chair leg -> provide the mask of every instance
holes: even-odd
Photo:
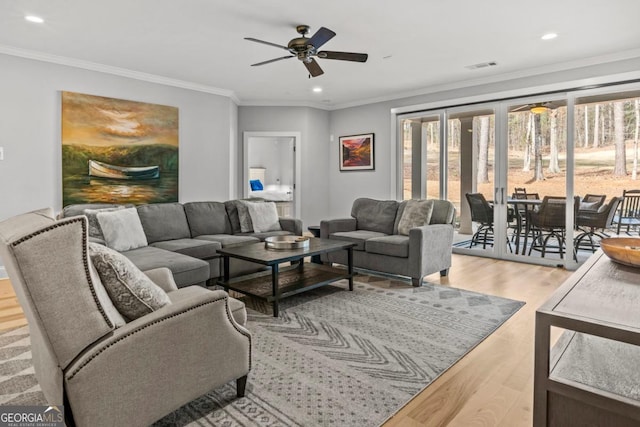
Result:
[[[448,274],[449,269],[448,268],[446,269],[440,270],[440,276],[442,277],[446,277]]]
[[[422,277],[417,278],[413,278],[412,276],[412,286],[416,287],[420,287],[422,284]]]
[[[236,380],[237,393],[237,397],[240,398],[245,396],[246,383],[247,383],[248,376],[246,375],[242,377],[241,377]]]

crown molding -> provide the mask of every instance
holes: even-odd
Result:
[[[274,101],[252,100],[244,100],[240,102],[239,106],[246,106],[269,107],[303,107],[319,109],[323,110],[330,111],[334,109],[331,104],[326,104],[303,101]]]
[[[342,109],[390,101],[435,93],[451,90],[502,82],[507,80],[511,80],[564,71],[631,59],[640,58],[640,49],[633,49],[625,51],[604,55],[576,60],[507,73],[498,74],[481,78],[429,86],[422,88],[392,95],[383,96],[355,101],[331,105],[332,110]]]
[[[4,45],[0,45],[0,53],[3,54],[67,66],[119,76],[153,83],[201,92],[228,97],[238,105],[240,101],[233,91],[171,78],[161,76],[97,63],[34,51]]]

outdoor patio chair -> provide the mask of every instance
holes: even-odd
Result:
[[[533,241],[529,250],[529,256],[533,250],[540,251],[543,258],[548,253],[557,253],[562,260],[565,253],[566,211],[566,197],[550,196],[545,196],[541,204],[537,210],[530,212],[530,216],[531,230],[533,234]],[[580,198],[576,196],[574,200],[574,216],[577,211]]]
[[[493,216],[493,207],[486,199],[482,193],[466,193],[465,196],[469,204],[471,212],[471,220],[480,224],[477,230],[473,235],[468,248],[481,244],[484,250],[488,246],[493,246],[494,239]],[[510,250],[512,250],[510,241],[507,238],[507,243]],[[509,216],[509,221],[513,220],[512,213]]]
[[[616,224],[616,233],[620,235],[621,228],[626,227],[626,232],[628,235],[633,227],[637,232],[640,227],[640,190],[624,190],[620,207],[619,213],[615,215],[612,224]]]
[[[590,210],[579,210],[576,217],[576,226],[581,232],[576,236],[574,244],[576,251],[580,249],[587,249],[595,252],[600,246],[600,239],[610,236],[604,231],[611,227],[614,216],[622,199],[619,197],[613,197],[608,203],[596,211]]]
[[[603,206],[606,199],[606,195],[599,195],[587,194],[581,199],[579,207],[579,211],[597,211]]]

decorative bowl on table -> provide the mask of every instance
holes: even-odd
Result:
[[[600,245],[604,253],[615,262],[629,266],[636,267],[640,267],[640,238],[626,237],[612,237],[602,239]]]
[[[293,236],[287,235],[285,236],[277,236],[267,237],[265,240],[265,247],[268,249],[284,250],[299,249],[309,248],[309,237],[301,236]]]

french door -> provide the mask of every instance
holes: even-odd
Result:
[[[397,117],[402,145],[402,184],[401,199],[436,197],[447,199],[454,203],[457,212],[453,252],[546,265],[574,265],[572,246],[573,230],[573,216],[567,218],[565,240],[557,244],[564,246],[564,256],[541,256],[541,251],[531,249],[534,237],[529,231],[525,212],[520,212],[512,197],[516,187],[538,192],[540,199],[545,195],[564,196],[572,192],[571,182],[567,180],[569,161],[569,126],[567,100],[544,98],[498,102],[410,114]],[[468,200],[467,194],[481,195],[489,206],[490,218],[486,220]],[[553,108],[532,112],[531,107],[538,104],[549,105],[553,101]],[[572,211],[573,203],[571,198],[566,209]],[[541,171],[543,176],[534,176]]]

